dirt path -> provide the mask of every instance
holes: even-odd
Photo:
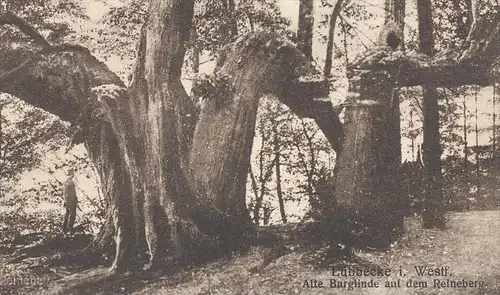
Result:
[[[330,270],[313,270],[301,260],[303,254],[295,253],[287,255],[270,265],[260,274],[251,274],[246,270],[260,258],[256,256],[243,257],[226,264],[210,265],[201,270],[190,273],[190,279],[180,284],[172,284],[167,281],[153,282],[143,289],[132,293],[135,294],[255,294],[349,294],[384,295],[417,294],[468,294],[500,295],[500,211],[454,213],[450,214],[447,229],[443,231],[416,229],[405,237],[402,242],[391,251],[383,253],[357,253],[360,257],[384,269],[390,269],[393,273],[388,277],[364,276],[351,276],[343,277],[333,276]],[[359,279],[366,282],[372,280],[379,283],[379,288],[334,288],[330,287],[331,279],[352,282]],[[445,276],[418,276],[415,267],[426,267],[446,270]],[[397,287],[384,287],[387,281],[391,282]],[[413,282],[418,287],[406,287],[407,282]],[[452,281],[461,283],[458,287],[452,287]],[[468,287],[463,287],[463,281],[468,281]],[[477,286],[469,286],[471,281]],[[403,275],[399,275],[400,266]],[[323,287],[317,287],[322,281]]]
[[[500,295],[500,211],[482,211],[450,214],[446,230],[422,230],[417,222],[413,222],[412,230],[389,252],[368,252],[356,253],[359,257],[370,263],[369,269],[391,270],[390,276],[339,276],[342,268],[337,268],[334,276],[331,270],[311,268],[310,264],[304,262],[304,252],[295,252],[284,256],[269,265],[260,273],[250,272],[252,268],[262,263],[261,251],[257,249],[244,256],[219,261],[164,277],[134,281],[126,279],[119,282],[104,282],[97,284],[93,290],[81,290],[74,294],[122,294],[145,295],[153,294],[170,295],[200,295],[211,294],[241,295],[309,294],[313,295],[332,294],[394,295],[442,294],[453,295],[457,294],[470,295]],[[47,290],[26,288],[15,290],[0,289],[0,294],[44,294]],[[338,287],[339,282],[357,283],[377,282],[379,287],[362,287],[356,286],[352,288]],[[416,271],[417,267],[443,270],[439,276],[418,275]],[[21,271],[20,264],[8,265],[3,267],[4,275],[12,275],[14,271]],[[414,283],[417,287],[407,287],[408,282]],[[385,287],[386,281],[393,285]],[[459,287],[451,287],[458,282]],[[0,256],[0,267],[3,264]],[[332,280],[336,280],[332,287]],[[462,285],[467,281],[467,286]]]
[[[473,279],[479,278],[486,281],[487,288],[485,294],[500,295],[500,211],[489,211],[483,212],[466,213],[455,216],[450,224],[452,231],[445,235],[450,246],[450,255],[442,256],[449,262],[451,267],[455,270],[455,276]],[[480,292],[477,294],[484,294]]]
[[[397,268],[401,265],[407,275],[402,281],[416,280],[428,282],[427,288],[406,288],[398,290],[390,290],[384,294],[479,294],[500,295],[500,211],[485,211],[479,212],[454,213],[450,215],[446,231],[430,230],[420,231],[408,244],[408,248],[395,251],[393,257],[388,257],[390,268]],[[426,265],[434,268],[449,267],[446,276],[427,276],[419,277],[414,267]],[[447,280],[473,282],[478,280],[478,285],[484,282],[483,287],[453,287],[447,284]]]

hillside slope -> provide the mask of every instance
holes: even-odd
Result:
[[[186,269],[174,274],[136,277],[123,277],[89,284],[83,289],[74,289],[69,293],[65,290],[64,294],[103,294],[164,295],[269,294],[369,294],[378,295],[421,294],[477,294],[500,295],[500,211],[475,211],[477,212],[450,213],[447,229],[443,231],[437,230],[422,230],[418,221],[410,219],[407,225],[409,232],[388,252],[357,252],[356,256],[362,264],[351,264],[350,269],[363,268],[373,271],[375,276],[339,276],[348,268],[344,265],[334,265],[335,269],[313,267],[309,262],[310,253],[296,250],[278,258],[262,269],[258,267],[263,263],[263,249],[253,249],[248,254],[207,264],[201,267]],[[31,286],[27,288],[0,288],[0,294],[54,294],[53,284],[62,284],[57,282],[52,282],[49,288]],[[366,287],[355,286],[351,288],[338,287],[339,282],[345,282],[364,284],[370,281],[379,283],[378,287]],[[434,276],[424,275],[418,277],[417,270],[424,270],[425,266],[433,269]],[[11,264],[8,268],[3,265],[2,269],[19,269],[21,264]],[[391,271],[390,276],[376,276],[387,270]],[[105,269],[94,271],[97,276],[105,273]],[[411,282],[418,287],[407,287],[407,282]],[[336,280],[333,288],[330,280]],[[450,287],[458,282],[459,287]],[[387,281],[392,287],[384,286]],[[462,286],[465,280],[469,286]]]
[[[181,281],[174,283],[168,279],[153,282],[142,289],[131,293],[136,295],[157,294],[285,294],[352,294],[395,294],[483,294],[500,295],[500,211],[483,211],[479,212],[453,213],[449,217],[448,227],[445,231],[433,230],[422,230],[415,226],[392,250],[386,253],[364,252],[356,254],[361,258],[370,263],[369,269],[379,267],[392,270],[390,277],[365,276],[357,277],[351,276],[345,277],[333,276],[330,269],[313,269],[301,259],[305,253],[294,253],[283,256],[268,266],[259,275],[248,271],[261,260],[258,253],[224,262],[211,264],[203,268],[180,274]],[[372,279],[380,283],[379,288],[354,288],[350,290],[343,288],[330,288],[330,279],[368,281]],[[446,276],[426,276],[418,277],[416,270],[418,266],[427,266],[444,270]],[[452,283],[446,280],[460,281],[476,281],[477,287],[451,287]],[[427,281],[427,288],[420,283],[418,288],[407,288],[406,283],[410,281]],[[396,282],[400,278],[400,287],[385,287],[384,282],[389,281]],[[312,280],[323,281],[323,288],[311,288],[316,283]],[[337,267],[334,274],[339,274],[343,267]],[[399,276],[399,266],[406,276]],[[304,286],[306,279],[310,287]],[[485,283],[480,289],[480,281]]]

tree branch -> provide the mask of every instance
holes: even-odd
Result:
[[[338,153],[342,150],[344,132],[343,131],[343,125],[340,120],[337,112],[330,101],[316,100],[310,100],[308,101],[282,100],[294,113],[300,117],[310,118],[314,119],[318,126],[325,135],[335,152]]]
[[[329,99],[329,80],[325,80],[323,77],[315,76],[303,76],[287,86],[285,95],[279,96],[280,101],[289,107],[298,117],[313,118],[327,138],[335,152],[340,152],[343,140],[343,129],[342,124],[338,116],[338,112],[334,109]]]
[[[0,74],[0,84],[7,80],[13,76],[26,66],[31,60],[30,58],[27,58],[17,66],[12,69]]]
[[[329,27],[328,38],[326,53],[326,57],[324,69],[324,77],[327,78],[331,75],[332,61],[332,55],[334,43],[335,30],[337,17],[340,15],[343,0],[337,0],[337,1],[330,17]]]
[[[398,86],[414,86],[432,84],[438,87],[454,87],[462,85],[489,85],[498,79],[499,74],[491,71],[500,47],[500,12],[491,21],[481,20],[474,23],[467,39],[461,46],[462,50],[450,49],[437,53],[434,57],[414,52],[406,55],[399,51],[392,52],[386,49],[378,47],[369,50],[359,56],[355,60],[348,68],[348,77],[352,78],[361,72],[382,71],[389,71],[397,78]]]
[[[0,25],[9,24],[19,28],[21,32],[22,32],[31,38],[37,44],[43,47],[50,47],[51,45],[36,29],[27,23],[22,19],[11,12],[8,11],[0,16]]]

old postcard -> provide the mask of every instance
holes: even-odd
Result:
[[[88,0],[0,0],[0,294],[230,294],[451,294],[500,294],[500,206],[499,97],[500,7],[496,1],[392,0]]]

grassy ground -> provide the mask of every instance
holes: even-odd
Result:
[[[260,271],[253,271],[254,267],[262,265],[262,249],[254,249],[247,255],[219,261],[201,267],[183,270],[175,274],[136,278],[124,278],[108,281],[93,285],[91,289],[75,291],[80,294],[129,294],[137,295],[164,294],[172,295],[259,294],[375,294],[388,295],[411,294],[479,294],[500,295],[500,211],[476,211],[478,212],[454,213],[450,214],[447,229],[443,231],[435,230],[422,230],[415,220],[409,220],[408,233],[388,252],[360,252],[355,254],[363,263],[351,267],[358,267],[390,269],[392,273],[389,277],[371,276],[333,276],[330,268],[314,268],[307,261],[308,253],[299,251],[292,252],[279,258]],[[354,280],[379,282],[379,288],[355,287],[350,290],[346,288],[329,287],[332,279],[351,282]],[[8,289],[0,285],[0,294],[45,294],[52,290],[36,286]],[[418,276],[415,270],[415,266],[448,269],[444,276]],[[436,288],[434,280],[440,280],[438,284],[446,284],[447,280],[463,282],[475,281],[483,287],[446,287]],[[0,259],[0,264],[4,276],[11,274],[4,272],[34,271],[29,269],[21,270],[27,263],[7,264]],[[336,265],[336,274],[346,266]],[[408,282],[414,282],[418,287],[406,287]],[[394,287],[385,287],[385,282],[392,282]],[[53,280],[54,276],[45,275],[40,277]],[[321,281],[323,286],[318,288]]]

